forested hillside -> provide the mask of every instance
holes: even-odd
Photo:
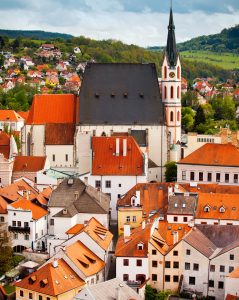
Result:
[[[51,32],[47,32],[39,30],[10,30],[0,29],[0,36],[6,36],[10,38],[15,38],[20,37],[24,38],[41,39],[49,39],[60,38],[67,39],[73,37],[72,35],[60,33]]]

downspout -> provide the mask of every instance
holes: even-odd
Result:
[[[210,269],[210,265],[211,261],[209,257],[208,269],[208,273],[207,284],[207,296],[208,298],[209,288],[209,281]]]
[[[164,291],[165,281],[164,283],[165,277],[165,254],[163,257],[163,289]]]

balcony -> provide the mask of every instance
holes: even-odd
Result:
[[[30,227],[24,227],[12,226],[8,226],[8,230],[9,232],[24,233],[30,233]]]

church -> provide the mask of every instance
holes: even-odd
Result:
[[[164,166],[166,162],[172,160],[176,161],[180,159],[181,123],[181,68],[180,59],[176,48],[175,27],[171,7],[168,29],[168,35],[162,68],[162,78],[158,79],[156,67],[153,63],[88,63],[84,73],[79,98],[72,95],[35,95],[27,122],[22,131],[22,155],[31,155],[38,156],[47,155],[52,167],[62,169],[74,169],[76,173],[81,174],[89,172],[91,167],[91,141],[92,137],[133,136],[142,151],[157,168],[156,181],[164,181]]]

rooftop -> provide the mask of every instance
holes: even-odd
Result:
[[[13,168],[13,172],[35,172],[39,171],[44,170],[46,162],[46,156],[16,156],[14,162]]]
[[[21,115],[17,113],[13,110],[0,110],[0,121],[14,122],[23,121],[25,120],[21,117]]]

